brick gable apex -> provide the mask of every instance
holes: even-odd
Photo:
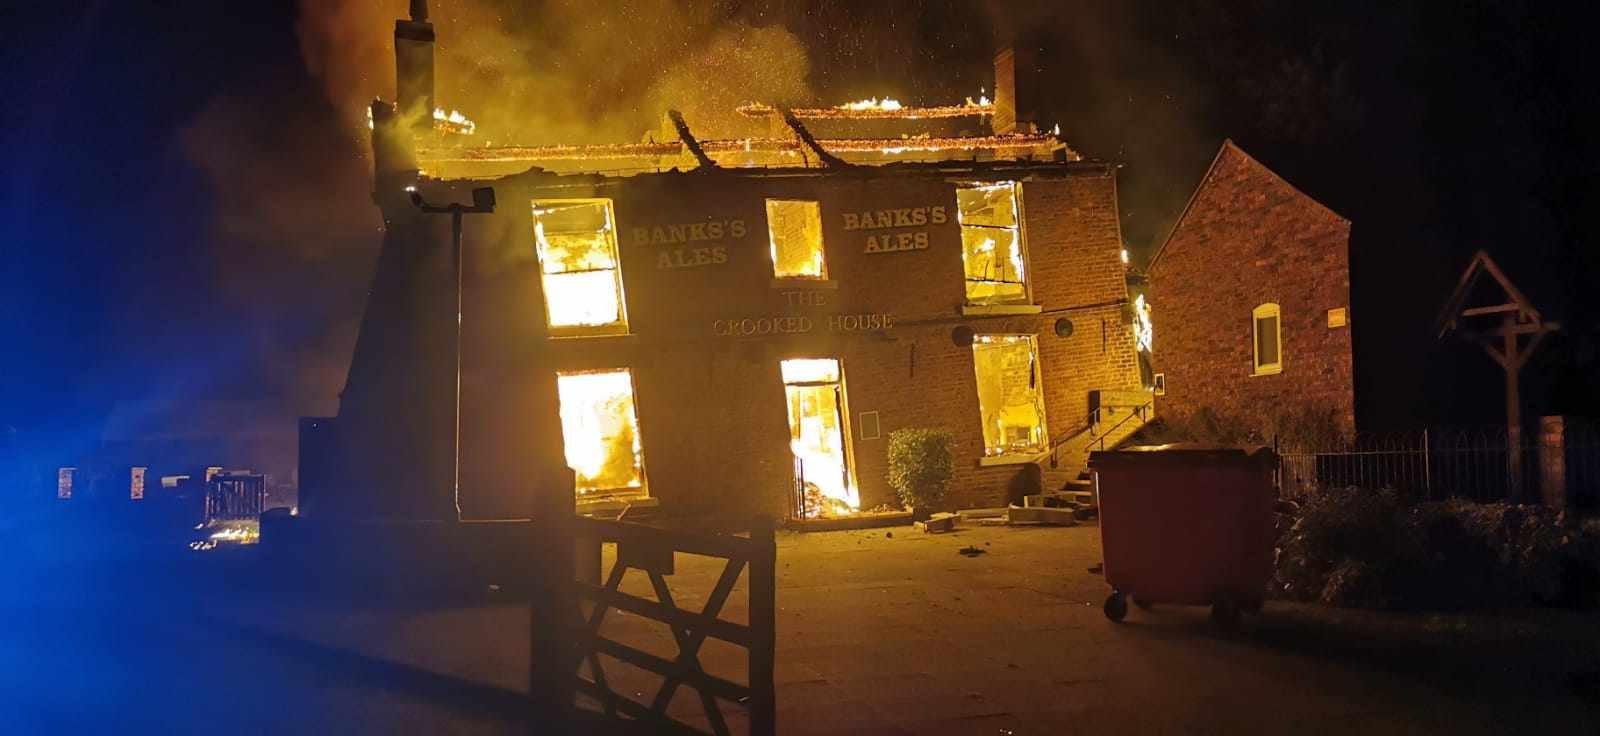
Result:
[[[1310,206],[1311,210],[1348,225],[1350,221],[1299,189],[1246,152],[1230,139],[1224,139],[1221,146],[1155,254],[1151,258],[1145,270],[1153,277],[1163,256],[1181,230],[1194,209],[1195,204],[1203,199],[1213,187],[1220,174],[1243,168],[1246,177],[1267,187],[1286,197]]]

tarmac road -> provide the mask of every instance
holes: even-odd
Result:
[[[781,733],[999,734],[1212,733],[1600,733],[1600,616],[1524,610],[1472,616],[1420,616],[1341,611],[1271,602],[1235,634],[1217,632],[1202,608],[1134,609],[1122,625],[1109,623],[1100,612],[1107,585],[1087,569],[1099,562],[1097,529],[1079,528],[972,528],[929,537],[906,529],[780,535],[777,688]],[[502,733],[526,731],[527,605],[488,594],[481,600],[408,606],[284,596],[248,584],[254,570],[249,555],[198,553],[175,562],[12,571],[14,594],[0,606],[0,731],[7,733]],[[670,581],[678,606],[698,609],[720,570],[720,561],[681,555]],[[665,657],[677,651],[665,626],[612,611],[606,633]],[[699,656],[708,671],[742,682],[743,652],[712,640]],[[615,663],[605,670],[616,689],[648,703],[658,681]],[[692,689],[681,688],[669,711],[684,722],[704,724],[702,706]],[[745,610],[741,583],[723,616],[742,622]],[[630,572],[624,589],[653,598],[644,576]],[[736,734],[745,724],[737,706],[723,704]],[[986,552],[969,558],[956,552],[967,545]]]

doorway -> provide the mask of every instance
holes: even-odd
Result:
[[[843,379],[839,360],[825,358],[785,359],[780,366],[785,389],[790,430],[790,447],[795,462],[793,513],[796,518],[805,519],[844,516],[860,511],[859,492],[854,482],[850,459]]]

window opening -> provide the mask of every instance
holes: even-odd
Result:
[[[796,494],[795,513],[798,518],[816,518],[848,515],[860,510],[859,491],[853,482],[849,459],[847,427],[842,376],[839,360],[833,359],[790,359],[782,361],[780,368],[785,387],[791,436],[790,447],[794,457]]]
[[[1020,453],[1038,453],[1047,449],[1045,413],[1036,338],[1031,335],[979,335],[974,338],[974,359],[986,455],[991,456]]]
[[[967,300],[970,304],[1024,303],[1028,301],[1024,247],[1021,234],[1020,185],[1014,182],[959,185],[957,189],[958,219],[960,225]]]
[[[565,458],[576,477],[576,493],[580,498],[605,495],[646,495],[642,452],[631,373],[627,368],[606,371],[558,373],[557,383]]]
[[[627,326],[612,205],[609,199],[590,200],[546,200],[533,202],[534,233],[541,269],[548,324],[553,330],[570,334],[626,334]]]
[[[791,278],[825,280],[827,276],[819,203],[811,201],[768,199],[766,205],[771,252],[775,278]]]

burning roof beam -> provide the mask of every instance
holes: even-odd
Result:
[[[851,165],[825,150],[805,127],[790,111],[784,110],[783,115],[784,122],[794,131],[796,135],[804,144],[815,152],[824,166],[840,168]]]
[[[673,124],[677,134],[684,147],[692,154],[703,168],[718,168],[717,163],[707,155],[688,127],[686,122],[680,111],[673,109],[667,112],[669,118]]]
[[[685,152],[681,142],[575,145],[424,148],[419,153],[423,160],[429,162],[501,162],[622,159],[631,158],[663,158],[680,156]],[[981,150],[1014,151],[1033,149],[1061,149],[1061,142],[1051,134],[1006,134],[989,136],[936,138],[932,137],[849,139],[822,139],[817,143],[834,154],[851,153],[878,153],[887,154],[912,153],[968,152]],[[698,141],[707,155],[746,153],[799,154],[803,144],[791,138],[745,138]],[[1066,160],[1077,160],[1077,154],[1067,151]]]
[[[795,108],[788,111],[800,119],[929,119],[990,116],[995,112],[994,104],[985,97],[975,101],[968,99],[965,104],[927,107],[914,107],[880,104],[863,106],[847,105],[828,108]],[[778,108],[761,103],[750,103],[736,109],[740,114],[752,118],[763,118],[780,115]]]

